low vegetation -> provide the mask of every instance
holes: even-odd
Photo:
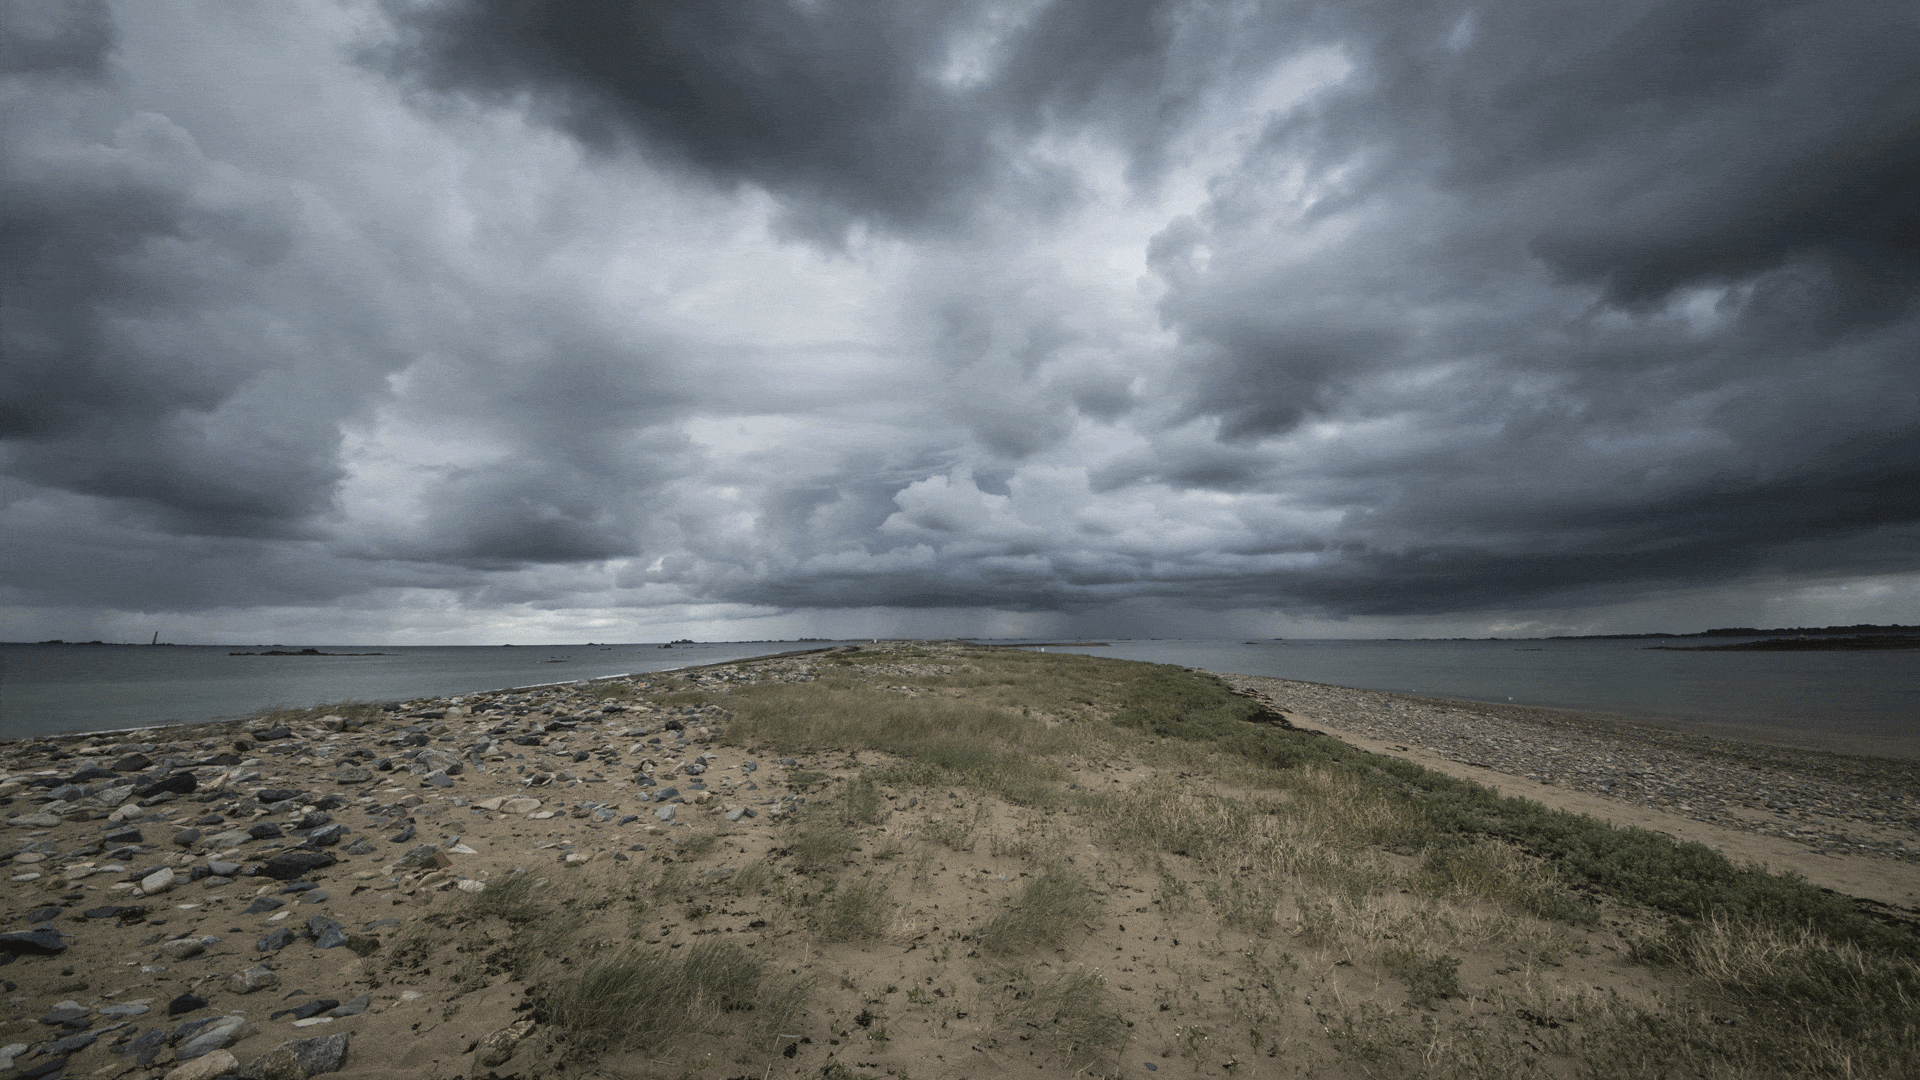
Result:
[[[1798,879],[1731,863],[1707,848],[1558,811],[1269,722],[1259,705],[1202,673],[1088,657],[933,645],[828,653],[811,682],[742,682],[720,691],[677,681],[666,701],[724,707],[723,738],[764,756],[806,757],[785,782],[805,799],[763,859],[719,833],[683,835],[631,863],[558,880],[511,875],[434,918],[470,944],[428,936],[393,949],[390,964],[466,963],[475,979],[517,978],[581,1063],[627,1052],[657,1061],[695,1033],[756,1076],[795,1075],[798,1039],[807,1038],[811,1075],[872,1075],[848,1064],[918,1031],[927,1050],[1054,1070],[1046,1075],[1109,1075],[1136,1058],[1255,1075],[1406,1077],[1843,1077],[1912,1075],[1920,1031],[1920,939]],[[741,931],[662,944],[668,928],[724,917]]]

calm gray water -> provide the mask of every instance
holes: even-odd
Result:
[[[1391,692],[1614,713],[1715,734],[1836,740],[1835,750],[1920,757],[1920,650],[1803,652],[1691,652],[1648,649],[1656,640],[1586,640],[1562,641],[1384,641],[1314,640],[1261,643],[1179,640],[1112,641],[1107,647],[1050,649]],[[1725,644],[1747,639],[1693,639],[1669,644]]]
[[[1920,757],[1920,651],[1783,653],[1652,651],[1645,641],[1304,641],[1252,644],[1235,641],[1143,640],[1062,651],[1422,695],[1609,712],[1724,734],[1835,740],[1835,749]],[[126,728],[250,715],[267,707],[438,696],[710,663],[813,647],[822,643],[753,642],[689,645],[664,650],[648,645],[493,647],[319,646],[325,652],[382,652],[385,656],[275,657],[228,656],[234,647],[71,646],[0,645],[0,737]]]
[[[619,645],[423,647],[325,645],[314,647],[328,653],[385,653],[381,656],[230,656],[231,651],[260,651],[258,646],[104,646],[0,645],[0,739],[61,732],[96,731],[247,716],[272,707],[297,707],[345,701],[382,701],[446,695],[682,667],[824,646],[820,643],[755,642],[679,645],[667,650],[654,645]]]

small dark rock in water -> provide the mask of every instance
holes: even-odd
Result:
[[[148,798],[162,793],[189,794],[197,789],[197,779],[192,772],[175,772],[149,784],[135,788],[133,793],[136,798]]]
[[[0,933],[0,951],[10,956],[33,955],[54,955],[64,951],[68,947],[57,932],[50,930],[34,930]]]
[[[210,1003],[206,999],[190,993],[183,993],[168,1003],[168,1016],[175,1016],[205,1008]]]
[[[276,855],[266,861],[262,869],[267,876],[284,881],[303,878],[314,871],[333,866],[338,861],[332,855],[317,851],[291,851]]]

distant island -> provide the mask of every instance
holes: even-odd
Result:
[[[1649,646],[1649,650],[1672,651],[1822,651],[1920,649],[1920,635],[1906,634],[1879,634],[1842,637],[1769,638],[1763,640],[1720,645],[1686,646]]]
[[[383,656],[391,654],[379,653],[335,653],[323,652],[311,647],[295,651],[278,649],[259,652],[229,652],[229,656]]]
[[[1544,640],[1598,640],[1677,639],[1726,637],[1761,637],[1776,638],[1850,635],[1887,635],[1920,634],[1920,625],[1891,624],[1887,625],[1856,624],[1847,626],[1773,628],[1764,629],[1748,627],[1717,628],[1691,634],[1657,633],[1579,635],[1555,635]]]

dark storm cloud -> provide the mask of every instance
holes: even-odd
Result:
[[[1920,81],[1920,25],[1906,4],[1645,2],[1477,4],[947,3],[291,0],[200,16],[157,4],[13,4],[5,25],[4,374],[0,413],[22,603],[189,610],[393,604],[395,626],[434,621],[443,600],[481,622],[507,610],[622,612],[921,608],[1053,613],[1195,609],[1406,615],[1601,603],[1625,590],[1911,573],[1920,520]]]
[[[1070,170],[1026,158],[1021,143],[1049,124],[1072,125],[1126,113],[1141,130],[1129,147],[1150,172],[1160,133],[1178,126],[1190,77],[1169,50],[1182,4],[1077,0],[1030,5],[918,0],[900,3],[769,3],[739,0],[694,4],[654,4],[604,0],[474,0],[401,8],[413,33],[404,48],[389,51],[384,63],[435,88],[504,101],[531,90],[544,111],[590,144],[606,148],[635,144],[728,181],[756,184],[788,200],[789,225],[828,239],[856,221],[909,231],[962,224],[984,193],[1041,209],[1073,201],[1077,181]]]

